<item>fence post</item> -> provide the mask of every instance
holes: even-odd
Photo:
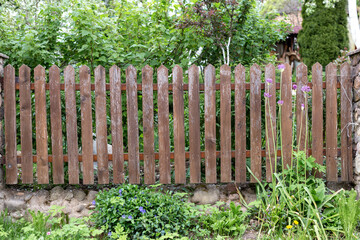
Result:
[[[360,194],[360,48],[347,54],[350,58],[351,62],[351,79],[353,83],[353,125],[354,123],[353,132],[354,134],[353,139],[354,161],[354,166],[353,177],[356,191]]]
[[[5,181],[3,169],[3,161],[4,147],[4,143],[3,138],[4,140],[4,134],[2,124],[3,119],[4,115],[3,100],[3,85],[4,67],[3,69],[5,59],[8,59],[9,57],[1,53],[0,54],[0,190],[4,188],[5,186]]]

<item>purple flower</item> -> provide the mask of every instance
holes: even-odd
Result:
[[[283,105],[284,101],[283,100],[279,100],[277,103],[280,105]]]
[[[137,197],[134,197],[134,199],[137,199]]]
[[[146,213],[146,211],[143,207],[139,207],[140,212],[142,213]]]
[[[109,238],[112,234],[110,231],[108,234]]]
[[[122,196],[122,189],[119,190],[119,195]]]
[[[310,92],[310,87],[307,85],[303,86],[301,89],[302,91],[308,93],[306,92]]]
[[[264,97],[266,98],[270,98],[272,96],[268,93],[264,93]]]
[[[266,80],[267,83],[271,84],[273,81],[273,80],[269,78],[267,79]]]
[[[92,205],[96,205],[96,203],[94,199],[92,202]]]
[[[280,64],[279,66],[278,64],[278,69],[281,70],[282,70],[286,67],[285,66],[284,64]]]
[[[301,104],[301,108],[303,111],[305,107],[304,104]]]
[[[296,84],[292,84],[294,85],[292,86],[295,91],[297,89],[297,85]]]
[[[122,215],[122,218],[126,219],[124,218],[128,217],[126,215]]]
[[[134,218],[130,215],[129,214],[128,219],[132,220],[130,219],[132,219]]]

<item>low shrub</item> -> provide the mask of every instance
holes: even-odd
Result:
[[[93,204],[95,205],[95,211],[92,215],[92,220],[97,227],[102,227],[108,234],[111,237],[116,228],[123,229],[124,233],[133,239],[159,238],[169,234],[176,233],[186,237],[196,228],[196,211],[189,206],[183,199],[183,194],[172,194],[169,192],[164,193],[158,192],[153,188],[142,188],[136,185],[123,184],[117,188],[113,188],[109,190],[99,192]]]

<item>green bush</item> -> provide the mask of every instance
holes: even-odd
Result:
[[[307,4],[310,0],[306,0],[303,5],[302,11],[303,21],[302,25],[303,29],[299,33],[299,38],[298,40],[300,48],[300,52],[304,62],[309,68],[317,61],[325,67],[329,63],[337,58],[340,54],[340,50],[341,50],[348,46],[347,16],[346,9],[346,0],[341,0],[336,3],[334,8],[326,7],[322,0],[316,0],[316,7],[313,12],[308,13],[307,8],[308,8]]]
[[[250,214],[241,210],[241,205],[236,206],[232,201],[229,209],[225,209],[224,207],[220,209],[216,208],[209,214],[205,214],[200,216],[200,221],[202,228],[208,231],[208,234],[217,234],[221,236],[236,237],[241,237],[245,233],[247,226],[247,218]]]
[[[182,198],[182,194],[175,194],[156,192],[151,188],[142,188],[136,185],[125,184],[107,191],[101,191],[93,202],[95,205],[95,211],[92,215],[92,219],[96,226],[101,227],[111,236],[116,227],[122,227],[128,236],[134,239],[159,238],[169,233],[177,233],[186,236],[194,229],[196,214]]]

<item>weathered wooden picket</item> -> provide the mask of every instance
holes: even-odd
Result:
[[[162,66],[157,69],[157,83],[153,84],[153,69],[146,65],[142,70],[142,84],[137,83],[137,71],[132,65],[126,69],[126,84],[121,83],[120,69],[116,66],[111,67],[109,73],[110,84],[106,84],[106,72],[104,67],[98,65],[94,74],[95,84],[91,84],[90,69],[83,65],[79,71],[80,84],[75,83],[75,71],[70,65],[64,69],[64,85],[60,80],[60,69],[53,65],[49,70],[49,84],[44,68],[38,65],[34,70],[34,83],[31,83],[30,68],[24,65],[19,68],[19,83],[15,83],[15,69],[9,65],[5,67],[4,79],[5,137],[6,184],[18,184],[18,164],[21,164],[21,183],[33,183],[33,162],[37,165],[37,183],[42,184],[49,184],[49,162],[52,162],[52,178],[54,184],[64,184],[64,162],[68,162],[69,184],[79,184],[80,167],[78,162],[83,161],[83,184],[94,184],[94,160],[98,163],[98,184],[109,184],[108,162],[113,161],[113,183],[122,183],[125,179],[124,161],[128,161],[128,183],[140,184],[140,161],[144,161],[144,184],[152,184],[156,182],[156,164],[158,159],[160,183],[171,184],[171,166],[175,169],[175,183],[186,183],[187,161],[189,159],[190,183],[201,183],[201,162],[205,160],[205,175],[206,183],[214,183],[218,181],[217,170],[220,166],[220,182],[246,182],[246,162],[249,157],[251,170],[258,179],[271,181],[271,169],[274,169],[276,156],[283,157],[285,165],[291,166],[293,129],[293,116],[297,118],[296,132],[300,150],[305,150],[306,135],[308,107],[308,99],[300,89],[307,84],[311,89],[312,115],[311,140],[307,152],[315,157],[318,163],[322,164],[326,155],[327,181],[338,181],[338,161],[341,161],[341,181],[352,181],[352,137],[351,124],[352,84],[350,80],[350,66],[346,63],[340,67],[340,79],[338,83],[337,66],[331,63],[326,68],[326,80],[323,81],[322,66],[316,63],[312,68],[312,82],[308,82],[308,69],[303,63],[297,67],[296,113],[292,113],[292,77],[290,65],[286,64],[280,78],[275,84],[275,67],[270,64],[265,67],[264,78],[259,66],[255,64],[250,68],[250,79],[247,83],[245,68],[239,64],[234,71],[234,83],[232,83],[231,68],[225,65],[220,68],[220,83],[216,83],[216,75],[214,66],[210,65],[204,69],[204,84],[199,84],[199,67],[191,66],[188,70],[188,84],[183,84],[183,69],[176,65],[172,71],[172,84],[169,84],[168,69]],[[184,103],[184,91],[188,91],[189,101],[189,152],[185,152]],[[107,91],[110,91],[112,154],[107,153],[107,122],[106,103]],[[81,120],[82,154],[79,155],[76,102],[75,91],[80,91],[81,101]],[[262,139],[261,130],[265,128],[261,123],[262,113],[261,107],[264,90],[272,96],[265,101],[266,131],[267,131],[266,148],[262,149]],[[154,91],[157,91],[158,111],[158,132],[159,152],[155,154],[154,145]],[[173,95],[174,153],[170,152],[169,107],[169,90]],[[91,96],[91,91],[95,91],[97,154],[93,154],[93,127]],[[46,105],[46,90],[50,93],[50,112],[52,155],[48,156],[48,135]],[[142,93],[143,129],[143,137],[139,140],[138,105],[138,92]],[[220,136],[216,136],[216,93],[220,89]],[[281,119],[282,152],[275,148],[276,124]],[[35,91],[36,129],[32,129],[32,114],[31,91]],[[60,91],[65,91],[66,123],[62,123]],[[205,122],[200,121],[200,95],[205,92]],[[246,125],[246,91],[250,91],[250,126]],[[62,124],[66,124],[67,134],[67,155],[63,155]],[[200,124],[205,124],[205,152],[200,149]],[[276,90],[281,90],[281,114],[277,117],[276,104]],[[235,91],[235,123],[231,117],[231,91]],[[16,131],[21,131],[21,156],[17,156]],[[122,114],[125,110],[127,115],[127,135],[123,136]],[[341,119],[341,129],[338,129],[338,89],[340,89]],[[324,139],[323,118],[323,92],[325,92],[326,131]],[[16,129],[16,104],[20,104],[20,129]],[[127,106],[126,110],[122,109],[121,91],[126,91]],[[32,133],[36,130],[36,155],[33,156]],[[250,127],[250,149],[246,150],[246,130]],[[123,137],[127,137],[128,145],[128,153],[123,152]],[[338,149],[337,132],[341,130],[341,149]],[[143,153],[139,153],[139,141],[143,141],[144,147]],[[231,139],[232,123],[235,127],[235,139]],[[220,152],[216,147],[216,137],[220,137]],[[20,101],[16,102],[16,91],[19,91]],[[265,79],[274,79],[272,84],[265,83]],[[232,149],[232,141],[235,141],[235,149]],[[250,182],[256,182],[255,178],[251,177]],[[221,165],[217,166],[219,157]],[[234,179],[231,172],[235,170]],[[234,158],[235,166],[231,165]],[[265,168],[261,165],[266,162]]]

